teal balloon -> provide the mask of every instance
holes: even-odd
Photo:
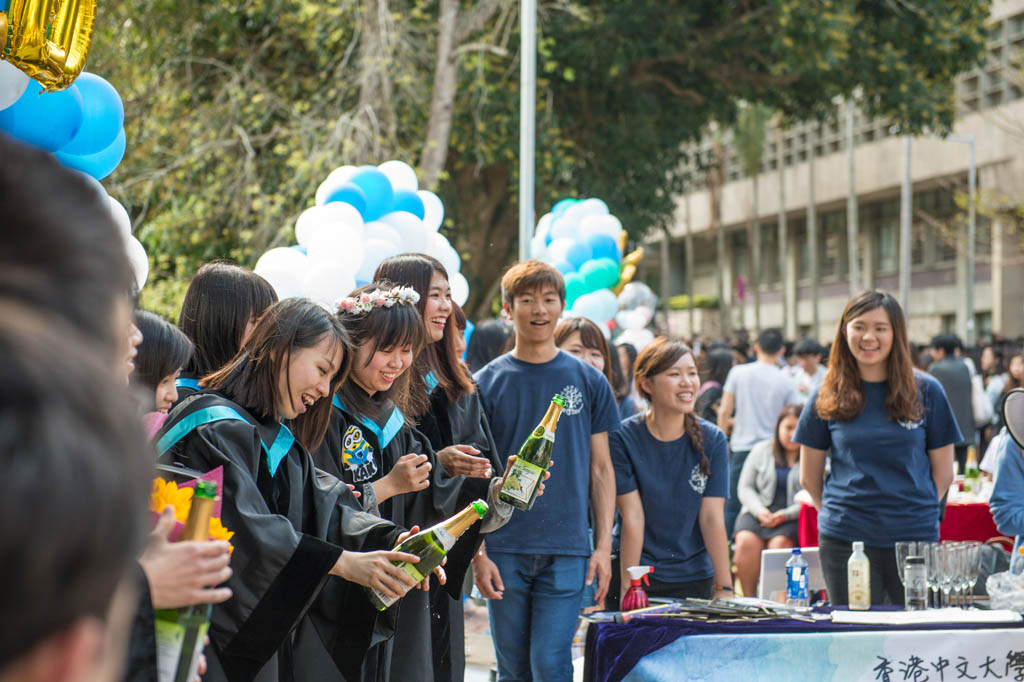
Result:
[[[564,198],[555,204],[551,210],[551,214],[556,217],[562,214],[572,205],[579,202],[579,199],[569,198]]]
[[[585,281],[588,293],[614,286],[619,281],[619,267],[611,258],[599,258],[587,261],[579,270]]]
[[[64,165],[87,174],[98,180],[102,180],[113,172],[123,159],[126,149],[126,138],[124,129],[122,128],[112,143],[104,149],[94,154],[76,155],[59,151],[55,153],[56,158]]]
[[[586,284],[583,276],[579,273],[573,272],[564,276],[566,293],[566,307],[570,309],[579,297],[587,293]]]

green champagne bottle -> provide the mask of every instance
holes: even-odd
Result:
[[[969,445],[967,449],[965,464],[964,479],[964,488],[965,492],[973,492],[977,493],[979,488],[979,468],[977,458],[976,449],[974,445]]]
[[[440,565],[445,556],[464,532],[488,512],[487,502],[478,499],[449,519],[409,537],[398,546],[395,550],[419,556],[421,560],[415,564],[403,561],[392,562],[415,580],[418,584],[436,568]],[[382,612],[396,602],[397,598],[390,597],[376,590],[370,589],[370,600]]]
[[[203,604],[174,609],[155,609],[155,626],[157,647],[158,682],[191,682],[196,678],[199,659],[208,630],[212,605]],[[217,496],[217,483],[213,481],[197,480],[189,515],[178,541],[208,541],[210,523]]]
[[[517,456],[499,494],[499,499],[524,511],[532,508],[541,482],[552,457],[557,423],[564,406],[564,397],[555,394],[544,418],[519,449]]]

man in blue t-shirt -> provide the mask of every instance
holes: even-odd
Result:
[[[611,576],[610,556],[615,497],[615,484],[607,433],[620,425],[615,399],[604,374],[557,348],[554,338],[555,327],[565,307],[565,284],[558,270],[533,259],[513,266],[502,278],[503,310],[514,322],[516,334],[514,349],[489,363],[474,375],[499,454],[514,454],[542,419],[555,393],[566,400],[556,432],[552,476],[530,512],[516,513],[504,528],[491,534],[473,562],[476,586],[489,601],[490,624],[501,682],[538,680],[552,682],[572,680],[571,646],[581,606],[584,585],[597,581],[595,602],[602,604]],[[588,507],[593,511],[594,549],[588,537]]]

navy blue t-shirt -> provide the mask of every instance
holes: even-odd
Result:
[[[560,350],[555,358],[545,363],[527,363],[505,353],[474,374],[483,407],[502,461],[514,454],[543,418],[553,396],[559,393],[566,400],[556,431],[551,476],[543,494],[528,513],[516,512],[505,527],[486,536],[487,552],[531,553],[580,556],[589,556],[588,519],[591,456],[590,439],[593,434],[611,431],[619,427],[618,406],[607,380],[600,371]]]
[[[651,436],[642,413],[623,421],[621,428],[610,436],[611,451],[616,477],[617,496],[638,490],[645,514],[644,536],[641,564],[655,566],[654,577],[663,582],[687,582],[706,579],[714,576],[712,563],[705,546],[699,523],[699,512],[704,497],[728,497],[729,487],[728,445],[724,433],[713,423],[697,418],[702,429],[704,452],[709,461],[710,478],[700,471],[701,456],[693,449],[688,435],[674,441],[662,441]]]
[[[932,377],[915,371],[920,397],[924,409],[922,419],[915,422],[898,422],[890,418],[886,409],[887,383],[861,381],[866,403],[861,414],[847,422],[820,419],[815,408],[818,390],[814,391],[804,407],[793,441],[820,450],[830,450],[831,472],[824,485],[821,511],[818,518],[819,532],[847,542],[863,541],[870,546],[889,547],[901,540],[937,541],[939,532],[938,508],[939,498],[932,477],[928,451],[963,440],[941,385]]]

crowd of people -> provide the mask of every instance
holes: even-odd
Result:
[[[466,316],[452,300],[445,266],[427,255],[405,254],[383,260],[373,278],[329,310],[304,299],[279,300],[267,282],[242,266],[219,262],[203,265],[192,279],[175,325],[139,308],[120,238],[99,193],[47,155],[0,138],[0,349],[4,352],[0,513],[9,520],[0,536],[8,588],[1,615],[21,626],[0,634],[0,680],[157,680],[154,611],[213,603],[202,677],[211,681],[462,680],[464,675],[463,596],[472,585],[487,600],[500,680],[570,680],[571,644],[581,609],[616,608],[629,583],[627,567],[651,565],[651,596],[721,598],[755,591],[763,549],[794,547],[801,499],[819,507],[820,554],[828,595],[837,605],[846,601],[846,562],[855,541],[863,541],[871,561],[872,593],[898,605],[903,599],[892,547],[897,540],[937,540],[942,498],[953,480],[954,453],[999,437],[999,400],[1024,379],[1024,357],[1010,344],[989,345],[980,353],[977,372],[955,337],[937,336],[925,353],[911,347],[903,312],[890,294],[868,290],[850,299],[827,349],[810,338],[787,344],[778,329],[761,330],[753,342],[687,342],[663,336],[641,349],[609,343],[606,331],[584,318],[565,318],[565,281],[554,267],[534,260],[513,264],[501,278],[502,319],[481,321],[465,343]],[[170,542],[175,509],[162,509],[154,526],[147,513],[155,460],[171,471],[221,472],[223,524],[233,532],[230,541]],[[533,432],[555,394],[564,398],[551,465],[532,510],[515,512],[498,494],[520,444]],[[409,535],[451,516],[477,498],[487,500],[489,512],[448,551],[446,564],[419,583],[396,563],[419,559],[396,549]],[[1014,457],[1005,480],[1024,486],[1024,465]],[[382,612],[369,599],[369,589],[400,601]]]

